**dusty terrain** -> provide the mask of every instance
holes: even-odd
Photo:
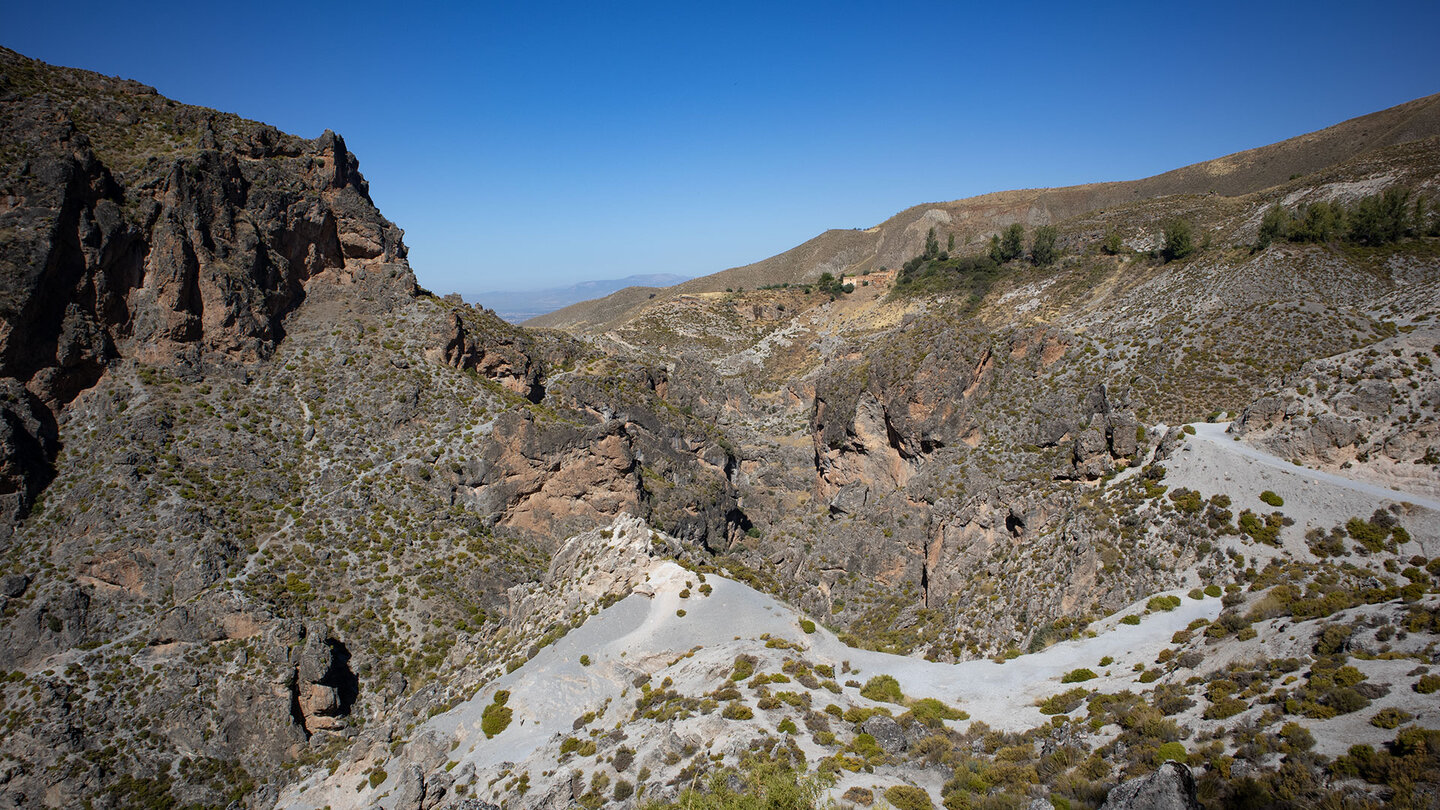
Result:
[[[356,158],[332,132],[310,141],[223,113],[173,103],[141,84],[0,54],[0,721],[0,806],[443,807],[621,805],[760,791],[777,782],[856,804],[1093,808],[1151,778],[1211,806],[1433,806],[1440,791],[1440,732],[1435,718],[1440,394],[1440,135],[1433,96],[1279,145],[1132,183],[1002,194],[916,207],[871,230],[832,232],[773,259],[638,299],[621,293],[561,331],[523,328],[416,286],[400,229],[376,211]]]

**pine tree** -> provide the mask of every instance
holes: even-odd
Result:
[[[1037,266],[1045,266],[1051,264],[1057,256],[1057,249],[1056,244],[1058,235],[1055,228],[1049,225],[1038,227],[1032,237],[1031,252],[1031,262]]]

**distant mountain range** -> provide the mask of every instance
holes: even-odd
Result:
[[[568,286],[525,291],[489,291],[463,295],[467,302],[492,308],[504,320],[515,324],[558,310],[576,303],[602,297],[628,287],[667,287],[687,280],[691,277],[672,274],[639,274],[617,279],[608,279],[587,281]]]

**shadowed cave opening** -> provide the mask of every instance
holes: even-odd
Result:
[[[336,689],[339,702],[338,715],[343,716],[348,715],[359,694],[359,679],[349,665],[351,654],[345,644],[333,639],[327,639],[326,643],[331,652],[331,665],[319,683]]]
[[[1005,524],[1008,532],[1015,537],[1019,537],[1023,535],[1025,528],[1024,520],[1012,513],[1006,516]]]

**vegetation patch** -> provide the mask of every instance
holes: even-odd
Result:
[[[506,704],[510,696],[509,690],[499,690],[495,693],[492,703],[486,706],[482,713],[482,730],[487,739],[493,738],[504,731],[510,724],[514,713]]]
[[[904,697],[898,682],[892,675],[878,675],[869,679],[860,691],[860,695],[871,700],[900,704],[904,703]]]

